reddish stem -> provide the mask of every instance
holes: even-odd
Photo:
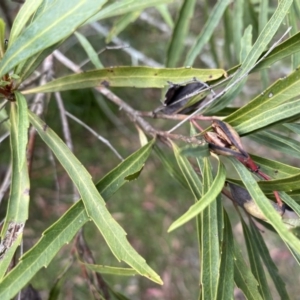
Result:
[[[283,203],[279,195],[278,191],[273,191],[273,193],[277,202],[280,207],[283,207]],[[262,172],[258,170],[258,175],[260,175],[263,179],[267,180],[267,181],[271,179],[269,176]]]
[[[192,119],[190,120],[193,125],[200,131],[198,132],[202,132],[203,130],[201,127],[195,120]]]
[[[258,174],[259,176],[267,181],[271,179],[268,175],[264,173],[259,170],[259,166],[255,164],[255,162],[251,159],[250,155],[245,162],[244,160],[244,165],[247,167],[252,171]],[[279,195],[278,191],[273,191],[273,193],[277,202],[277,203],[281,208],[283,207],[283,203]]]

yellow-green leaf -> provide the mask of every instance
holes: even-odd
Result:
[[[163,68],[137,67],[115,67],[111,68],[104,68],[106,69],[88,71],[83,73],[66,76],[52,81],[44,85],[24,91],[23,94],[60,91],[93,87],[102,85],[107,86],[124,87],[149,88],[162,88],[169,85],[168,81],[175,83],[180,83],[188,81],[195,77],[201,81],[208,81],[222,77],[225,73],[225,71],[221,69],[204,69],[182,68],[169,69]]]

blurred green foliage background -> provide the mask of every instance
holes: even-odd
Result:
[[[110,285],[126,295],[130,299],[196,299],[199,288],[198,242],[195,235],[195,225],[193,221],[169,234],[167,230],[171,223],[187,210],[194,201],[193,196],[178,183],[172,180],[153,152],[139,178],[123,187],[110,200],[107,204],[109,210],[126,231],[130,242],[139,253],[146,259],[148,264],[161,275],[165,285],[161,287],[140,276],[132,277],[103,276]],[[31,175],[31,190],[30,219],[25,229],[24,250],[30,248],[48,226],[73,204],[73,193],[71,181],[41,140],[37,137]],[[162,66],[166,61],[166,54],[171,37],[172,29],[162,17],[158,9],[152,8],[144,11],[118,35],[118,40],[114,39],[108,45],[124,45],[120,49],[106,50],[99,56],[104,67],[127,65],[149,65],[150,59]],[[90,89],[62,92],[66,110],[74,115],[112,143],[122,156],[126,157],[139,148],[140,144],[136,130],[131,121],[122,111],[98,94]],[[97,181],[120,162],[109,149],[77,123],[69,119],[75,154]],[[226,44],[231,38],[233,28],[228,23],[233,16],[231,5],[215,32],[211,41],[206,45],[194,64],[197,68],[220,68],[229,69],[239,63],[232,44]],[[299,269],[291,255],[276,235],[266,230],[262,229],[271,253],[287,286],[292,299],[297,299],[300,292],[299,279]],[[73,244],[65,246],[48,267],[40,271],[31,282],[35,289],[39,290],[43,299],[48,299],[47,293],[54,285],[58,277],[69,263]],[[156,89],[112,88],[114,92],[136,109],[150,112],[159,105],[162,97],[161,91]],[[63,288],[58,299],[92,299],[78,264],[73,264],[63,276]],[[90,223],[84,227],[84,233],[98,264],[115,265],[116,261],[100,234],[94,229],[94,225]],[[216,1],[199,1],[196,4],[184,50],[186,52],[202,28]],[[77,65],[86,60],[86,55],[74,34],[58,49]],[[241,105],[264,89],[264,82],[256,72],[249,76],[249,80],[243,91],[233,104]],[[96,50],[106,49],[106,35],[89,25],[79,30],[87,38]],[[48,124],[52,128],[63,138],[56,100],[52,96],[48,103],[45,118]],[[7,23],[7,35],[20,4],[12,1],[2,0],[0,6],[0,15]],[[244,250],[241,225],[231,202],[224,197],[223,202],[230,216],[235,236],[240,243],[240,247]],[[253,143],[245,145],[248,150],[270,158],[287,160],[294,165],[300,167],[299,161],[283,157],[279,152],[267,150]],[[289,64],[284,60],[277,63],[266,72],[267,81],[272,82],[290,72]],[[107,32],[119,21],[120,17],[106,19],[97,24],[97,28]],[[7,151],[2,150],[0,158],[0,174],[3,178],[9,159]],[[170,15],[174,21],[183,2],[177,0],[168,5]],[[173,120],[150,120],[157,128],[168,129],[175,125]],[[63,66],[55,60],[55,78],[71,73]],[[249,11],[255,13],[260,1],[243,1],[248,7]],[[128,54],[126,50],[133,50],[146,56],[144,60],[139,59],[134,53]],[[244,28],[253,22],[250,12],[245,20]],[[275,9],[278,1],[269,1],[270,12]],[[8,149],[9,140],[4,140],[1,145],[1,149]],[[234,299],[244,299],[241,293],[236,289]],[[163,152],[172,157],[171,150],[162,145]],[[86,70],[93,69],[93,65],[89,62],[82,68]],[[0,217],[4,217],[5,207],[1,205]],[[190,130],[187,125],[181,128],[182,133]],[[253,31],[253,41],[258,33]],[[182,59],[177,66],[184,64]]]

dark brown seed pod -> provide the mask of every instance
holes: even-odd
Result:
[[[212,124],[212,128],[215,132],[208,132],[204,134],[204,138],[209,144],[210,150],[219,155],[234,156],[240,160],[247,160],[249,157],[248,153],[244,150],[239,136],[237,132],[235,131],[233,127],[226,123],[219,120],[214,120]]]
[[[239,206],[245,209],[248,213],[256,218],[260,219],[264,221],[268,221],[267,220],[249,193],[246,189],[235,184],[227,182],[230,189],[231,195],[232,200]],[[288,228],[292,229],[300,226],[300,221],[298,215],[294,211],[286,209],[277,203],[270,201],[270,203],[278,214],[282,217],[282,220]]]
[[[164,105],[159,107],[154,110],[154,114],[161,113],[169,115],[174,114],[189,114],[196,110],[204,99],[206,98],[206,93],[201,94],[201,91],[208,88],[207,84],[200,81],[193,80],[195,81],[185,84],[172,84],[168,90],[165,95]],[[187,104],[191,101],[191,105]]]

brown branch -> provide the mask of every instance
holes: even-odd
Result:
[[[156,130],[151,124],[146,121],[140,116],[140,112],[134,109],[119,97],[113,93],[105,87],[101,86],[94,88],[112,102],[116,104],[121,109],[125,111],[132,121],[142,128],[145,133],[153,137],[158,137],[163,143],[169,144],[168,139],[177,139],[181,140],[187,143],[191,143],[200,145],[204,142],[194,137],[184,136],[182,135],[169,133],[165,131]]]
[[[31,165],[33,156],[35,141],[36,134],[36,130],[35,130],[32,125],[29,131],[29,134],[26,157],[27,155],[27,161],[29,173],[30,173],[31,169]],[[51,76],[53,68],[53,56],[51,55],[44,60],[43,65],[43,71],[44,75],[40,77],[40,85],[46,84],[49,80]],[[44,110],[45,94],[37,94],[34,99],[33,104],[31,105],[31,109],[36,115],[41,116]]]
[[[160,114],[154,114],[153,112],[145,111],[137,111],[137,114],[142,117],[147,117],[156,119],[161,119],[180,120],[184,120],[186,117],[187,116],[182,114],[178,114],[170,115],[164,114],[158,113]],[[194,115],[193,120],[201,120],[212,121],[217,118],[216,117],[206,116],[201,115],[197,116],[195,116]]]
[[[140,112],[134,109],[119,97],[107,88],[103,86],[95,87],[95,89],[109,100],[115,104],[127,114],[133,122],[137,124],[145,133],[153,137],[157,137],[163,142],[170,146],[169,139],[174,140],[181,140],[187,143],[191,143],[201,145],[203,144],[203,141],[196,138],[197,137],[192,137],[169,133],[165,131],[156,130],[152,125],[145,120]],[[63,64],[74,72],[79,74],[82,70],[75,64],[60,52],[59,50],[54,51],[54,56]]]

